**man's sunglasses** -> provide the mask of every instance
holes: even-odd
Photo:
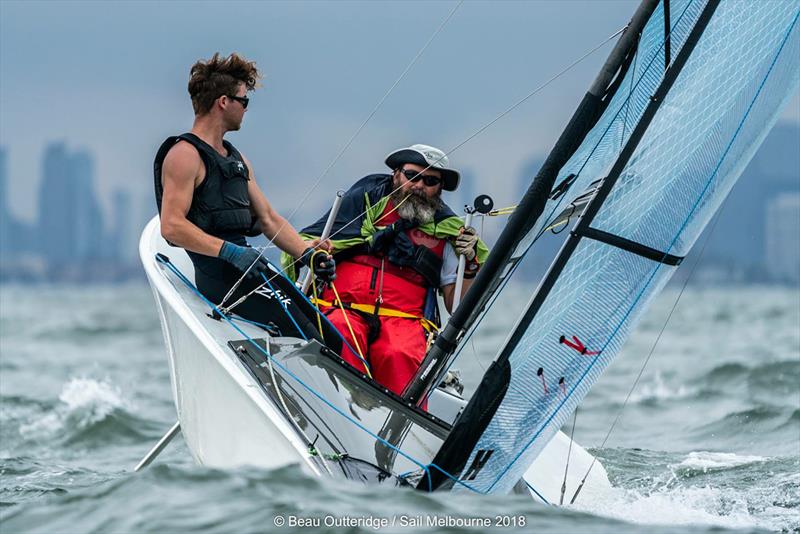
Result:
[[[249,102],[249,98],[247,97],[242,97],[230,95],[226,95],[231,99],[234,100],[240,103],[244,109],[247,109]]]
[[[412,170],[408,169],[402,169],[401,172],[409,182],[417,182],[422,180],[425,186],[431,187],[436,186],[442,183],[442,179],[440,177],[433,175],[424,175]]]

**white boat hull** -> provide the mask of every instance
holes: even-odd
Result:
[[[227,323],[207,316],[210,305],[155,259],[158,253],[166,255],[177,269],[192,280],[194,272],[191,262],[182,249],[171,247],[161,238],[157,216],[145,228],[140,243],[140,256],[157,303],[169,359],[173,396],[183,436],[195,460],[202,465],[223,468],[251,465],[266,468],[275,468],[290,464],[301,464],[310,473],[321,475],[331,471],[309,451],[309,446],[298,434],[278,403],[266,393],[263,386],[243,364],[227,343],[244,337],[263,338],[265,331],[247,324],[237,323],[238,332]],[[548,445],[526,473],[525,479],[534,498],[552,503],[559,501],[570,439],[560,432]],[[593,460],[593,456],[572,442],[567,500]],[[463,402],[437,390],[429,402],[429,410],[451,423]],[[410,432],[416,454],[434,456],[438,442],[432,435],[413,426]],[[603,465],[596,462],[583,490],[587,494],[610,487]],[[402,465],[403,457],[398,457],[399,467],[414,468],[414,464]],[[328,417],[337,418],[332,411]],[[352,432],[360,431],[353,425]]]

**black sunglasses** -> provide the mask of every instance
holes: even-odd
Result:
[[[405,177],[408,181],[413,182],[423,181],[424,185],[431,187],[436,186],[442,183],[442,179],[440,177],[432,175],[423,175],[415,171],[408,169],[401,169],[401,172]]]
[[[230,95],[226,95],[231,99],[234,100],[240,103],[244,109],[247,109],[249,102],[249,98],[247,97],[242,97]]]

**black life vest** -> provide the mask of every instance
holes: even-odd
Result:
[[[249,171],[240,153],[227,141],[222,142],[229,154],[226,158],[192,132],[167,138],[158,150],[154,163],[154,183],[157,206],[160,215],[163,193],[162,172],[163,162],[170,149],[181,140],[187,141],[197,149],[203,161],[206,171],[204,180],[194,191],[191,205],[187,215],[187,219],[208,234],[225,239],[238,235],[256,236],[261,233],[260,225],[250,210],[250,199],[248,191]]]

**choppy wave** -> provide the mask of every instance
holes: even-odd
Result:
[[[526,497],[429,494],[308,477],[297,465],[272,471],[245,468],[225,472],[195,465],[181,437],[175,439],[148,470],[134,476],[132,468],[168,427],[174,414],[167,364],[148,288],[59,290],[42,297],[25,295],[13,316],[0,318],[4,337],[0,405],[0,517],[3,532],[181,531],[268,532],[276,514],[353,516],[406,514],[474,516],[525,515],[529,531],[554,532],[707,533],[730,529],[800,531],[800,364],[797,295],[771,290],[685,294],[692,305],[678,308],[656,355],[605,448],[595,450],[616,488],[597,499],[566,508],[534,506]],[[577,420],[576,440],[585,447],[601,443],[641,364],[652,337],[634,335],[632,357],[620,357],[583,404]],[[475,342],[480,347],[495,347],[507,329],[496,325],[487,338]],[[481,368],[465,369],[465,380],[478,380]],[[650,320],[649,336],[661,329],[660,320]],[[714,319],[714,309],[730,310]],[[765,335],[777,336],[765,344]]]
[[[655,401],[681,399],[686,398],[695,393],[695,391],[684,384],[680,384],[676,386],[669,385],[665,380],[661,372],[657,372],[651,382],[644,383],[633,392],[630,397],[630,402],[634,403],[649,402],[651,403]]]
[[[765,462],[768,458],[760,456],[750,455],[738,455],[734,453],[716,452],[700,451],[698,452],[692,452],[678,464],[673,466],[678,472],[687,473],[698,471],[706,473],[712,470],[718,470],[731,468],[749,464],[756,462]]]
[[[615,449],[602,452],[603,462],[616,486],[593,501],[576,503],[576,508],[596,514],[641,524],[656,525],[690,525],[745,529],[761,529],[791,531],[800,529],[800,457],[769,457],[722,452],[695,451],[682,455],[668,454],[656,451]],[[743,485],[749,491],[741,491]]]
[[[19,434],[26,442],[46,442],[54,440],[64,445],[79,445],[83,447],[103,446],[113,442],[140,440],[147,436],[146,429],[153,425],[132,414],[132,405],[123,395],[120,389],[107,380],[99,380],[83,377],[71,379],[64,385],[58,399],[58,403],[50,404],[29,401],[23,397],[10,398],[5,396],[2,402],[14,405],[25,405],[38,408],[25,419],[17,422]]]

